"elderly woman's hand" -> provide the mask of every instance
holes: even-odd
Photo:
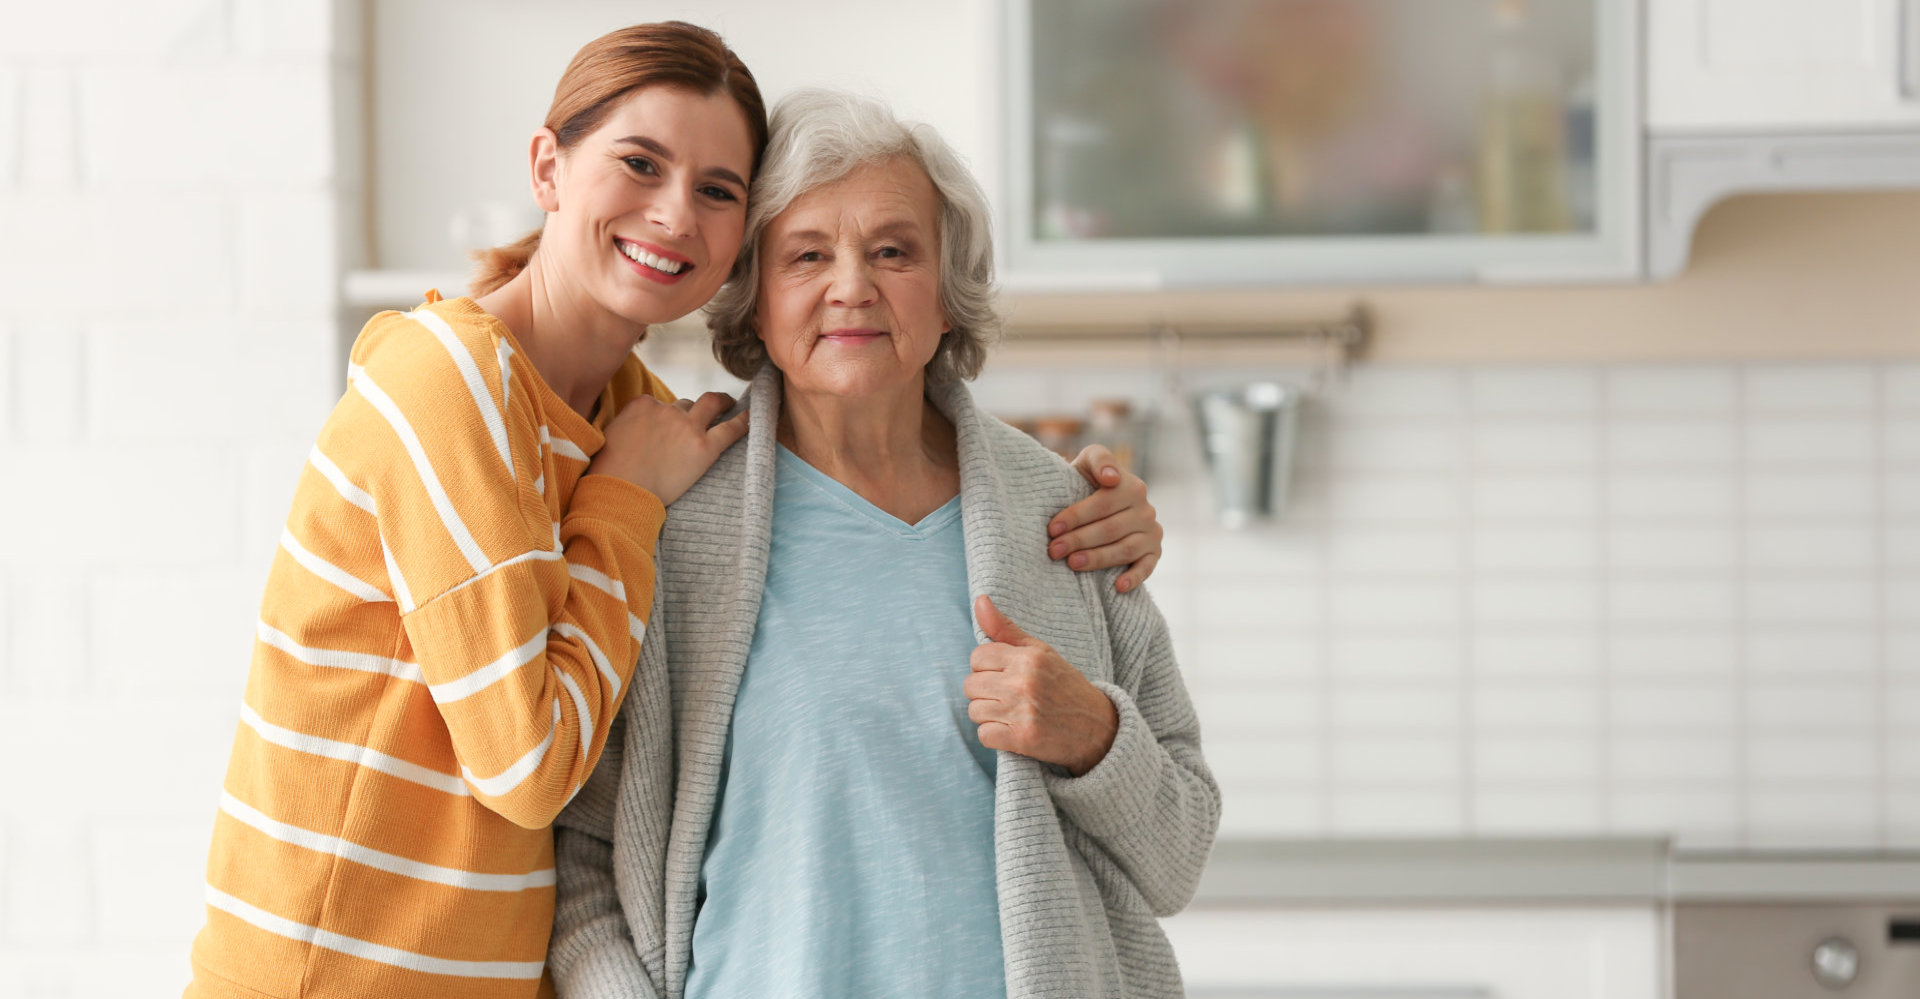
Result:
[[[1100,444],[1086,446],[1072,464],[1097,489],[1091,496],[1065,509],[1049,523],[1049,555],[1056,560],[1065,558],[1073,570],[1090,571],[1122,565],[1130,566],[1115,582],[1116,590],[1123,593],[1138,587],[1154,570],[1161,555],[1164,530],[1158,522],[1154,508],[1147,501],[1146,486],[1138,476],[1122,471],[1112,453]]]
[[[964,685],[971,720],[976,723],[982,744],[988,748],[1007,750],[1067,768],[1075,777],[1085,774],[1103,760],[1117,733],[1120,718],[1111,700],[1046,643],[1031,636],[1000,613],[988,596],[977,599],[974,616],[990,642],[976,646],[971,655],[971,672]]]

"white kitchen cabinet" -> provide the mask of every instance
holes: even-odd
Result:
[[[1784,130],[1852,131],[1920,127],[1920,0],[1646,0],[1648,97],[1647,124],[1655,134],[1715,132],[1769,133]]]
[[[1660,908],[1647,904],[1598,907],[1196,909],[1164,921],[1190,995],[1196,999],[1311,999],[1364,996],[1370,999],[1661,999],[1667,992],[1663,942],[1665,921]]]
[[[1500,283],[1633,280],[1642,275],[1640,0],[1336,0],[1307,4],[1201,0],[1005,0],[1002,221],[1005,283],[1016,290],[1094,290],[1372,282]]]

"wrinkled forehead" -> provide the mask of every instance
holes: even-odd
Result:
[[[929,237],[938,233],[940,201],[936,188],[924,168],[910,157],[895,156],[863,163],[838,177],[818,183],[801,193],[768,222],[765,238],[780,239],[799,233],[838,235],[871,235],[912,230]]]

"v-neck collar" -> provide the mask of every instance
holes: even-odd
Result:
[[[817,468],[782,444],[777,444],[777,458],[781,467],[792,472],[804,483],[856,515],[873,522],[876,526],[903,537],[916,538],[930,537],[958,520],[961,512],[961,497],[959,493],[916,523],[910,524],[877,506],[843,483]]]

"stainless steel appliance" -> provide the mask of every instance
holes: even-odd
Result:
[[[1708,903],[1681,903],[1673,909],[1674,999],[1915,999],[1920,996],[1920,898],[1911,904]]]

